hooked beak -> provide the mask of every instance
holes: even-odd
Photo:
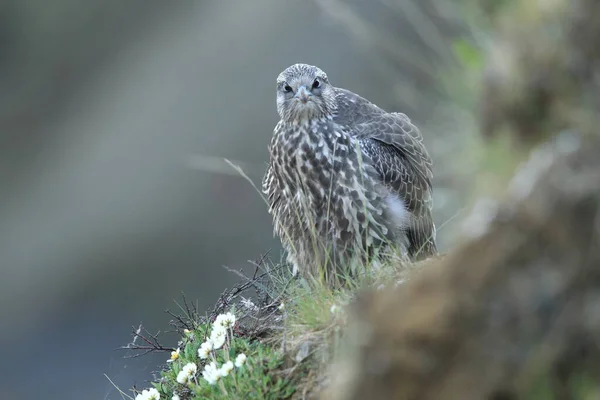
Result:
[[[295,95],[295,97],[299,99],[303,104],[306,104],[309,100],[309,99],[312,95],[308,89],[304,86],[300,86],[297,91]]]

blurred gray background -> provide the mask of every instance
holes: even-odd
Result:
[[[111,399],[121,398],[104,373],[126,392],[135,382],[142,387],[169,354],[124,361],[125,353],[112,350],[131,341],[130,328],[142,322],[151,331],[167,329],[169,318],[162,310],[176,308],[175,302],[183,291],[203,309],[211,305],[225,288],[237,282],[237,277],[221,267],[243,268],[271,248],[275,260],[281,255],[264,203],[250,184],[222,160],[226,157],[239,165],[257,185],[266,167],[268,141],[278,117],[275,108],[275,78],[283,68],[300,61],[324,68],[333,84],[359,93],[386,109],[406,112],[422,130],[436,166],[435,199],[441,249],[452,245],[449,233],[459,218],[470,172],[468,161],[452,162],[469,140],[470,113],[450,99],[444,73],[455,67],[450,41],[461,32],[460,15],[441,2],[404,0],[373,2],[252,0],[162,2],[158,0],[100,1],[55,0],[51,2],[7,0],[0,3],[0,284],[0,398]],[[177,337],[165,335],[164,343],[173,346]]]

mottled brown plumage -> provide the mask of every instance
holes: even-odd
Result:
[[[422,258],[436,253],[435,230],[431,214],[432,202],[432,165],[419,132],[406,115],[398,113],[388,113],[358,95],[343,89],[333,87],[324,72],[315,67],[297,63],[281,73],[277,81],[277,106],[281,119],[275,129],[269,149],[270,157],[269,167],[263,180],[263,190],[268,199],[270,212],[274,217],[275,232],[281,239],[288,254],[288,259],[295,267],[313,274],[332,271],[345,272],[353,269],[355,259],[363,265],[365,260],[379,253],[397,249],[414,258]]]

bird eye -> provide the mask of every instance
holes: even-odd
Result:
[[[312,85],[313,88],[319,88],[320,86],[320,81],[317,79],[315,79]]]
[[[287,85],[285,85],[284,88],[285,91],[288,92],[292,92],[292,90],[291,86]]]

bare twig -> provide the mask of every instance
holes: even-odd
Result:
[[[155,334],[151,333],[140,324],[138,327],[132,327],[133,341],[125,346],[118,347],[117,350],[130,350],[138,353],[131,355],[127,355],[123,358],[129,359],[130,358],[136,358],[155,351],[170,352],[175,350],[174,348],[162,346],[157,338],[161,332],[159,331]],[[144,343],[142,344],[138,344],[138,339]]]

